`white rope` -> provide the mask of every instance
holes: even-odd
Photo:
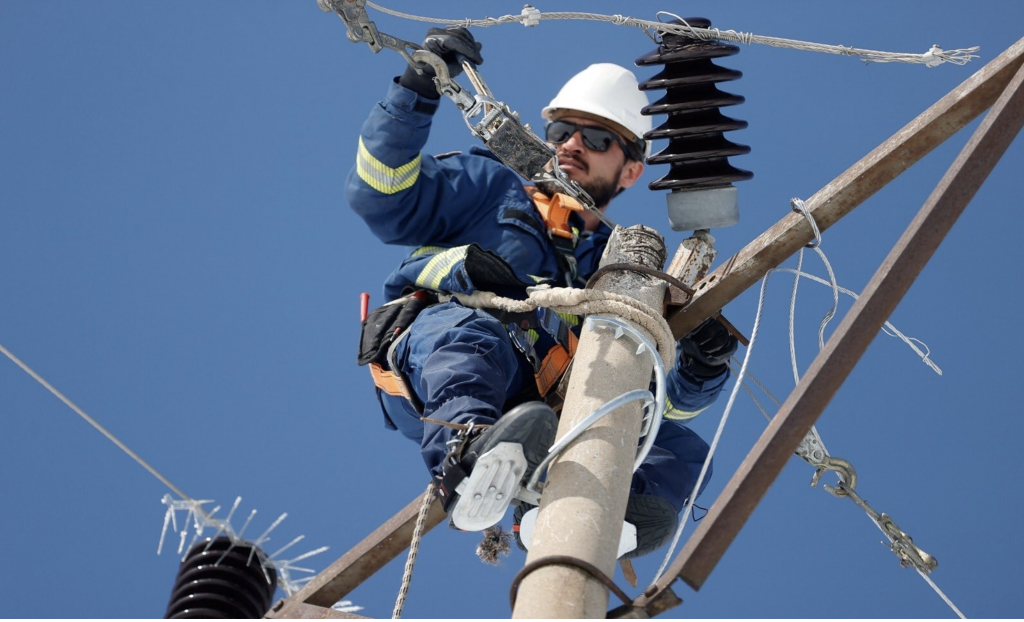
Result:
[[[833,291],[833,305],[826,313],[819,326],[818,336],[819,350],[824,349],[824,330],[837,311],[839,297],[838,286],[833,269],[824,252],[820,247],[822,239],[820,229],[803,200],[793,197],[791,204],[794,210],[802,214],[811,226],[814,236],[814,240],[805,246],[815,250],[825,266],[830,278],[829,283]],[[794,330],[795,309],[797,289],[800,278],[796,277],[794,283],[790,307],[789,328],[790,350],[795,383],[799,383],[799,375],[795,355]],[[801,268],[803,260],[803,247],[799,252],[798,258],[797,271]]]
[[[409,551],[398,596],[393,610],[392,619],[400,619],[411,582],[413,571],[418,553],[418,549],[423,534],[426,518],[434,498],[435,480],[432,478],[424,494],[412,535]]]
[[[798,366],[796,358],[795,337],[795,311],[798,287],[800,280],[799,276],[794,276],[793,286],[791,296],[788,320],[788,332],[791,366],[795,384],[799,382],[799,375]],[[798,254],[796,271],[801,271],[803,260],[803,248]]]
[[[795,383],[799,383],[799,375],[796,359],[794,337],[795,306],[798,283],[801,276],[831,287],[833,291],[833,305],[821,322],[818,334],[819,350],[824,348],[824,330],[828,323],[834,316],[838,308],[838,296],[841,291],[857,300],[860,296],[847,289],[839,286],[830,263],[820,247],[821,239],[820,229],[803,200],[793,197],[791,204],[793,210],[803,214],[812,229],[814,240],[806,246],[812,248],[818,253],[829,275],[829,282],[802,272],[803,249],[800,250],[796,269],[776,268],[776,270],[794,272],[795,276],[790,306],[789,325],[789,341],[792,367]],[[886,321],[883,326],[883,330],[886,334],[900,338],[918,354],[926,364],[941,376],[942,370],[928,358],[930,351],[926,344],[916,339],[907,337],[897,330],[890,322]],[[912,342],[920,343],[926,352],[922,353]]]
[[[962,620],[967,618],[962,612],[946,595],[928,575],[915,565],[914,568],[921,577]],[[893,540],[892,536],[885,530],[876,518],[869,513],[867,516],[878,529],[886,536],[887,540],[891,543]]]
[[[541,307],[548,308],[556,312],[579,315],[614,314],[639,325],[653,335],[661,356],[667,367],[674,364],[676,352],[676,342],[670,327],[661,313],[649,306],[628,296],[600,290],[576,288],[554,288],[543,286],[528,289],[528,298],[524,300],[504,298],[490,292],[476,292],[471,295],[461,294],[452,295],[464,306],[475,308],[494,308],[516,313],[529,312]]]
[[[814,240],[805,246],[815,250],[825,266],[830,278],[829,282],[833,293],[833,303],[824,316],[819,326],[818,336],[819,352],[824,348],[824,331],[828,323],[834,316],[838,309],[838,286],[834,272],[824,252],[820,247],[822,239],[820,230],[804,201],[798,198],[792,198],[791,203],[792,208],[802,214],[808,222],[814,235]],[[796,357],[795,336],[795,318],[797,294],[800,277],[795,275],[790,303],[789,316],[789,343],[794,385],[799,384],[800,378]],[[798,254],[797,269],[799,273],[803,262],[804,251],[802,247]],[[817,435],[816,429],[813,425],[810,433]],[[819,436],[819,441],[826,452],[823,441]]]
[[[775,47],[857,57],[867,62],[895,62],[921,64],[931,67],[947,62],[958,65],[963,65],[977,57],[978,46],[963,49],[945,50],[936,45],[921,54],[884,52],[839,45],[829,45],[713,28],[709,29],[692,27],[676,15],[664,11],[657,13],[682,21],[682,25],[646,20],[620,15],[606,15],[582,12],[553,12],[543,13],[530,7],[521,13],[480,19],[465,18],[458,20],[423,17],[389,9],[368,1],[367,6],[387,14],[404,19],[439,24],[451,27],[487,27],[510,23],[521,23],[525,25],[535,25],[541,20],[587,20],[608,22],[616,25],[636,27],[645,31],[650,37],[655,38],[652,33],[673,34],[705,40],[721,40],[747,44],[760,44]]]

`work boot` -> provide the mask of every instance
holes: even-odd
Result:
[[[452,523],[456,528],[468,531],[481,531],[498,523],[523,482],[527,480],[546,456],[555,438],[558,421],[554,411],[542,402],[527,402],[512,409],[477,436],[469,438],[459,454],[458,449],[445,458],[442,477],[438,493],[449,512]]]
[[[671,502],[658,496],[631,493],[628,498],[624,521],[635,526],[636,530],[636,548],[621,555],[622,558],[633,558],[642,556],[655,551],[670,541],[674,535],[677,526],[678,514]]]

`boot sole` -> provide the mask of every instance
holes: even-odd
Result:
[[[482,531],[500,522],[519,487],[527,469],[528,463],[520,443],[501,442],[489,450],[477,460],[471,475],[460,483],[456,490],[460,496],[450,515],[451,523],[459,529],[467,531]]]

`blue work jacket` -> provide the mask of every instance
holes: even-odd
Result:
[[[566,282],[565,271],[542,219],[519,176],[483,148],[473,147],[469,152],[433,156],[423,153],[437,102],[423,97],[393,82],[385,99],[373,107],[361,130],[356,165],[347,178],[346,200],[383,243],[411,246],[411,253],[385,282],[384,295],[388,302],[415,288],[468,294],[478,289],[466,269],[464,260],[471,244],[495,254],[506,262],[523,286],[544,283],[559,286],[580,285]],[[728,371],[711,379],[696,378],[678,364],[668,375],[668,419],[683,420],[696,415],[715,399],[728,377]],[[580,278],[584,281],[596,271],[611,230],[603,224],[594,233],[580,236],[574,252]],[[574,214],[577,227],[582,231],[582,220]],[[579,324],[571,328],[578,334]]]

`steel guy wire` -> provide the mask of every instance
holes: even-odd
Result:
[[[703,483],[713,456],[719,443],[747,369],[758,331],[764,303],[767,282],[771,272],[769,271],[762,280],[757,312],[740,371],[734,384],[720,422],[692,492],[688,499],[682,515],[687,516],[691,513],[697,494]],[[653,585],[659,580],[671,560],[686,525],[687,521],[681,520],[664,559],[651,583]]]
[[[821,236],[815,221],[801,200],[794,198],[792,203],[794,210],[801,212],[808,220],[815,235],[815,241],[807,246],[814,249],[820,256],[831,278],[828,282],[801,271],[803,256],[803,249],[799,252],[796,270],[779,268],[773,269],[769,273],[777,270],[791,272],[795,275],[789,310],[789,335],[790,353],[795,383],[799,383],[799,373],[796,361],[795,340],[795,309],[797,289],[800,277],[807,277],[830,287],[833,292],[833,305],[828,311],[819,327],[818,337],[820,350],[824,348],[823,332],[826,325],[836,312],[838,305],[838,295],[841,290],[856,298],[855,294],[838,286],[834,272],[826,256],[820,248]],[[829,485],[825,488],[837,496],[847,496],[866,512],[872,521],[886,536],[890,544],[890,548],[900,559],[902,566],[911,565],[926,582],[960,618],[965,618],[963,614],[919,565],[920,559],[912,562],[906,556],[906,547],[916,547],[906,534],[894,527],[899,533],[894,536],[885,529],[880,521],[891,520],[873,509],[853,490],[853,482],[846,482],[840,473],[840,484],[838,490],[833,491]],[[764,416],[770,420],[771,417],[755,397],[749,387],[743,382],[744,389]],[[763,385],[751,375],[753,382],[780,407],[780,401]],[[887,322],[885,323],[916,352],[922,354],[910,341]],[[927,355],[922,355],[923,361],[941,375],[941,370],[928,360]],[[818,440],[827,456],[829,455],[819,435]],[[915,552],[926,555],[918,548]],[[757,313],[761,313],[760,306]],[[738,382],[742,381],[742,375]]]
[[[676,15],[665,11],[658,11],[658,17],[665,16],[680,20],[683,24],[671,24],[660,21],[643,20],[619,14],[610,15],[582,12],[542,12],[527,4],[520,14],[510,14],[495,18],[474,19],[468,18],[457,20],[424,17],[389,9],[368,1],[367,6],[392,16],[415,21],[440,24],[450,27],[487,27],[509,23],[521,23],[525,26],[537,26],[541,20],[590,20],[640,28],[650,37],[657,41],[654,32],[661,34],[670,33],[705,40],[717,39],[747,44],[761,44],[775,47],[857,57],[867,62],[896,62],[922,64],[931,67],[947,62],[958,65],[963,65],[977,57],[978,46],[960,49],[944,50],[936,44],[923,54],[885,52],[838,45],[830,45],[714,28],[707,29],[692,27]]]
[[[795,272],[789,269],[775,268],[767,272],[762,280],[757,309],[748,347],[720,422],[694,489],[698,491],[706,475],[707,468],[716,450],[726,423],[730,415],[739,387],[743,386],[747,393],[752,394],[744,381],[749,374],[747,369],[751,354],[758,332],[763,312],[767,282],[772,273],[778,271]],[[681,521],[663,561],[651,583],[652,586],[660,579],[673,556],[687,521]],[[915,565],[914,568],[951,609],[961,618],[965,617],[962,613],[932,580]],[[862,500],[858,503],[859,496],[852,493],[849,497],[866,511],[874,524],[893,542],[891,536],[886,532],[875,518],[876,512]],[[696,495],[691,495],[682,514],[686,517],[692,510]],[[752,380],[779,406],[779,401],[755,378],[751,375]],[[755,398],[755,402],[765,416],[770,418]],[[798,276],[810,276],[798,271]],[[816,279],[826,284],[822,279]]]

